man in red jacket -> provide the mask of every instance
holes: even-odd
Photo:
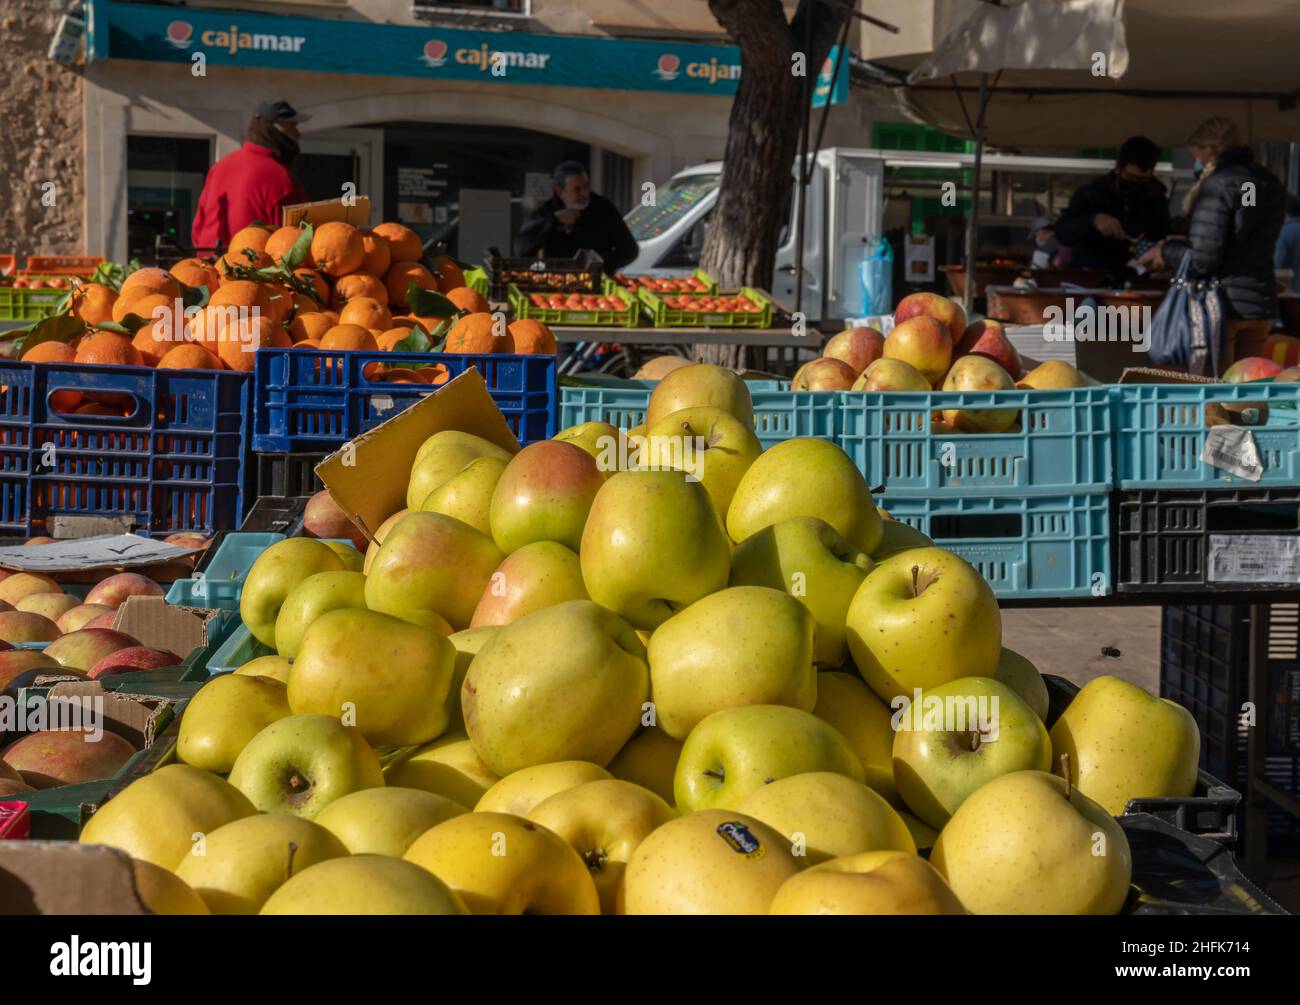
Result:
[[[299,124],[310,117],[299,113],[285,101],[262,102],[253,117],[243,146],[219,160],[208,172],[192,224],[191,236],[194,247],[200,250],[224,248],[234,233],[256,220],[279,227],[282,206],[308,201],[306,191],[288,168],[299,152]]]

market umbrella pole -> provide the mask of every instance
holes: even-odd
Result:
[[[968,316],[973,308],[976,283],[976,242],[979,218],[982,165],[985,142],[985,122],[987,105],[989,100],[989,75],[981,72],[979,100],[975,122],[975,146],[970,210],[965,238],[965,254],[966,280],[963,295],[963,307]]]

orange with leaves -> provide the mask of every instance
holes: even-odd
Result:
[[[240,318],[234,322],[218,325],[212,334],[216,338],[204,338],[203,345],[215,352],[226,366],[235,371],[251,372],[255,364],[255,353],[258,348],[288,348],[293,344],[283,328],[266,315]]]
[[[369,230],[362,230],[361,236],[364,252],[363,262],[359,270],[375,277],[381,277],[386,273],[392,262],[392,253],[388,241],[381,235]]]
[[[176,279],[161,268],[148,267],[136,270],[124,279],[119,289],[119,299],[155,293],[159,293],[172,297],[179,296],[181,291]]]
[[[118,298],[118,293],[106,284],[96,283],[85,283],[73,289],[70,301],[70,313],[89,325],[95,325],[112,320],[113,307]]]
[[[464,274],[460,267],[448,256],[439,256],[434,262],[439,278],[439,289],[445,293],[465,286]]]
[[[346,303],[357,298],[369,298],[386,305],[388,301],[388,292],[383,282],[370,274],[358,272],[339,278],[336,282],[330,303],[332,307],[341,310]]]
[[[460,309],[469,313],[490,312],[490,306],[487,300],[475,291],[463,286],[444,291],[444,295]]]
[[[290,251],[302,233],[302,228],[295,226],[284,226],[277,229],[270,234],[263,249],[270,258],[277,264],[281,262],[285,254]],[[311,267],[313,263],[309,249],[306,257],[299,265],[307,267]]]
[[[378,329],[385,331],[392,327],[392,317],[387,307],[377,299],[366,296],[359,296],[348,300],[339,313],[339,324],[355,324],[370,329]]]
[[[330,276],[340,277],[356,271],[364,261],[365,251],[359,230],[350,224],[339,221],[331,221],[316,227],[311,245],[311,254],[320,270]]]
[[[554,355],[557,351],[557,342],[555,336],[546,325],[533,319],[518,319],[508,326],[513,346],[513,352],[521,354],[545,354]]]
[[[388,330],[376,337],[377,347],[383,351],[392,351],[398,343],[409,337],[413,330],[409,327],[396,327]]]
[[[390,305],[397,307],[408,306],[406,298],[410,285],[413,281],[419,289],[438,291],[438,281],[426,267],[416,261],[400,260],[391,265],[383,278],[383,283],[386,288]]]
[[[189,258],[175,264],[170,270],[170,274],[181,283],[190,287],[205,287],[211,292],[215,291],[221,283],[221,276],[216,267],[198,258]]]
[[[150,315],[151,320],[136,331],[131,344],[144,355],[145,361],[154,363],[176,345],[186,343],[190,322],[183,309],[176,310],[174,300],[161,315],[155,319]]]
[[[338,322],[321,312],[308,312],[296,316],[288,327],[288,332],[295,342],[311,339],[317,340]]]
[[[212,295],[209,302],[210,306],[228,306],[250,311],[255,308],[261,313],[271,315],[270,286],[246,280],[233,280],[225,283]]]
[[[390,247],[392,262],[404,261],[419,262],[423,256],[423,243],[416,233],[403,225],[393,222],[384,222],[372,229],[374,233],[384,238]]]
[[[324,278],[316,271],[310,268],[295,268],[293,273],[298,279],[311,286],[316,295],[320,305],[324,306],[328,304],[330,297],[330,288]]]
[[[448,333],[444,351],[451,353],[484,354],[489,353],[508,353],[513,351],[513,344],[508,328],[502,321],[499,325],[496,316],[490,313],[478,312],[465,315],[456,320]]]

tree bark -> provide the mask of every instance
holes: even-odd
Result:
[[[808,78],[794,73],[794,56],[803,49],[806,18],[813,18],[812,51],[804,53],[803,74],[816,76],[847,16],[846,10],[812,0],[801,0],[792,21],[787,22],[780,0],[709,0],[710,10],[741,51],[742,71],[730,116],[719,195],[701,254],[701,267],[716,278],[721,289],[734,290],[745,284],[767,289],[771,283],[782,211],[793,182],[792,167],[797,156],[802,104],[807,95]],[[749,365],[748,354],[743,347],[712,342],[693,346],[694,359],[739,370]]]

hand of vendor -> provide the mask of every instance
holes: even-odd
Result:
[[[1093,218],[1094,228],[1105,237],[1123,240],[1126,236],[1122,222],[1116,217],[1105,213],[1098,213]]]
[[[1162,254],[1165,241],[1161,240],[1154,245],[1138,258],[1136,264],[1154,272],[1164,271],[1168,269],[1168,265]]]

